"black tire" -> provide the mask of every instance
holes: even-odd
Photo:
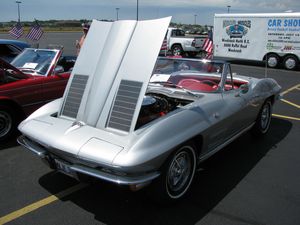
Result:
[[[267,54],[266,58],[267,66],[271,68],[275,68],[278,67],[279,63],[280,63],[280,59],[278,55],[274,54],[270,53],[272,54]]]
[[[171,54],[174,56],[184,55],[183,54],[183,50],[181,46],[182,45],[176,44],[172,46],[171,50]]]
[[[150,194],[153,200],[160,203],[171,203],[177,200],[182,199],[187,192],[190,187],[193,180],[196,168],[196,153],[195,146],[191,143],[187,143],[178,148],[169,158],[165,164],[162,169],[162,173],[158,179],[154,181],[149,191],[151,192]]]
[[[284,68],[288,70],[295,70],[297,68],[299,61],[297,57],[293,55],[289,55],[285,57],[283,61]]]
[[[9,106],[4,105],[0,105],[0,142],[1,142],[8,139],[16,130],[17,124],[17,118],[16,114],[13,109]]]
[[[254,136],[259,137],[264,135],[268,132],[270,125],[272,113],[272,104],[270,100],[269,99],[265,101],[259,113],[255,124],[251,131]]]

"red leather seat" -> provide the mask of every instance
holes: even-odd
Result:
[[[180,86],[187,89],[192,90],[199,91],[203,91],[208,92],[213,91],[217,90],[215,89],[217,88],[210,85],[201,82],[201,81],[194,79],[183,79],[178,82],[178,86]]]

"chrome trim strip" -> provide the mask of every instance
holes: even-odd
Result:
[[[29,140],[23,135],[17,138],[17,142],[22,146],[31,151],[37,155],[41,158],[45,158],[46,152],[46,151],[33,142],[32,142]]]
[[[150,173],[145,175],[133,177],[127,177],[111,174],[106,173],[99,170],[78,165],[72,165],[74,166],[70,166],[70,169],[77,172],[81,173],[98,178],[107,181],[118,184],[125,185],[131,185],[145,183],[151,181],[156,178],[161,174],[157,172]]]
[[[124,185],[132,185],[146,183],[151,181],[156,178],[160,175],[160,173],[156,171],[151,173],[137,176],[124,176],[112,174],[101,171],[97,169],[82,165],[74,164],[72,165],[67,165],[69,169],[73,172],[76,172],[88,175],[100,179],[114,183]],[[23,135],[17,139],[18,143],[24,147],[40,157],[41,158],[47,158],[47,150],[43,149],[37,144],[32,141],[31,141]]]

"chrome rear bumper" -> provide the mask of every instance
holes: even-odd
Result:
[[[151,182],[153,179],[157,178],[160,174],[159,172],[155,172],[139,175],[131,176],[123,175],[119,175],[111,173],[108,173],[109,169],[105,169],[105,172],[100,169],[90,167],[83,165],[74,164],[65,161],[56,156],[53,155],[47,151],[47,149],[32,141],[23,135],[17,139],[18,143],[38,156],[44,160],[46,160],[49,166],[54,169],[58,169],[54,162],[55,161],[60,161],[65,169],[64,173],[70,173],[71,177],[73,173],[79,173],[91,176],[99,179],[118,184],[125,185],[135,185],[147,183]]]

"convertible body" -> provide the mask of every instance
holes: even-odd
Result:
[[[119,184],[128,185],[134,190],[153,182],[154,191],[165,199],[174,200],[181,198],[190,187],[197,165],[248,130],[253,129],[254,133],[262,135],[268,131],[271,118],[272,106],[279,96],[280,86],[272,79],[257,79],[232,74],[230,64],[222,61],[211,61],[195,59],[171,58],[157,58],[170,18],[149,21],[120,21],[113,23],[93,22],[85,43],[80,53],[63,97],[47,104],[35,112],[19,125],[19,130],[24,134],[18,139],[19,143],[39,156],[52,168],[75,177],[83,174]],[[113,54],[108,46],[119,52]],[[91,66],[84,66],[88,61]],[[122,33],[122,38],[117,34]],[[98,50],[93,46],[99,46]]]

